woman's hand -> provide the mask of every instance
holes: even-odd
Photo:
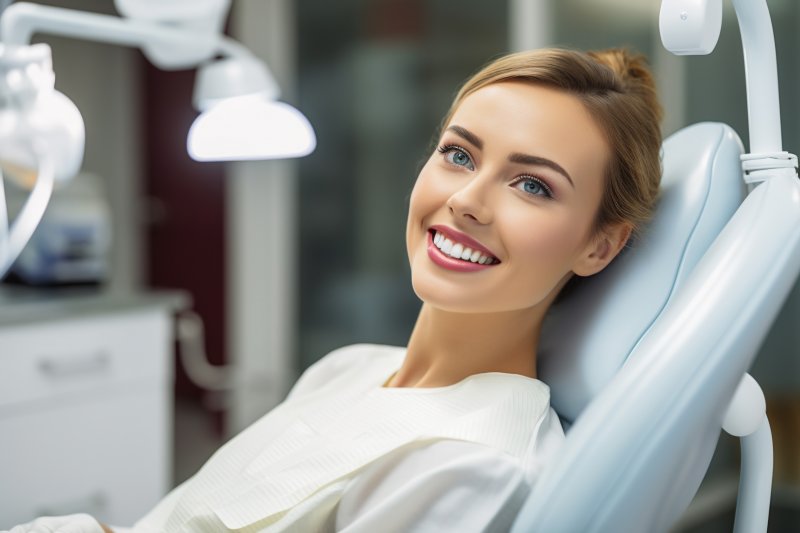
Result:
[[[111,529],[106,526],[102,525],[95,519],[86,513],[54,517],[41,517],[31,522],[16,526],[6,533],[114,533]]]

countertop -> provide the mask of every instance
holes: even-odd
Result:
[[[162,290],[142,292],[122,292],[92,287],[39,288],[11,285],[0,285],[0,327],[35,322],[78,318],[84,315],[95,315],[153,307],[163,307],[175,312],[190,308],[193,300],[188,292],[177,290]]]

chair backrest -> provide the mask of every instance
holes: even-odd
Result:
[[[553,307],[545,320],[538,355],[538,376],[550,386],[553,407],[565,423],[571,424],[595,396],[607,385],[662,313],[702,256],[739,206],[746,193],[741,171],[740,156],[743,150],[741,141],[731,127],[718,123],[701,123],[682,129],[665,140],[662,151],[663,173],[660,198],[653,218],[637,242],[633,243],[601,273],[584,280]]]
[[[725,355],[728,345],[712,335],[697,343],[698,322],[714,310],[698,308],[697,300],[703,301],[702,283],[709,277],[707,249],[719,248],[719,240],[746,194],[740,164],[742,144],[735,132],[723,123],[700,123],[677,132],[664,142],[662,192],[654,217],[640,239],[605,270],[576,287],[553,310],[543,327],[539,375],[551,388],[553,406],[565,422],[575,422],[563,450],[553,458],[518,515],[511,532],[546,531],[579,531],[587,533],[626,531],[666,531],[691,500],[705,474],[720,433],[722,413],[746,367],[743,358],[727,372],[717,372]],[[679,331],[688,319],[694,337],[682,339]],[[742,340],[740,331],[736,341],[752,353],[757,348]]]
[[[705,181],[708,194],[673,252],[679,255],[661,258],[678,267],[671,273],[675,280],[658,305],[641,305],[633,310],[600,305],[588,297],[614,297],[637,304],[638,298],[623,299],[615,290],[570,295],[577,316],[554,318],[570,322],[559,326],[573,337],[583,336],[583,328],[591,327],[576,300],[580,298],[589,309],[603,309],[590,318],[605,323],[608,343],[633,331],[632,349],[619,355],[609,352],[601,336],[595,345],[577,343],[588,350],[579,354],[557,354],[572,359],[574,369],[594,357],[613,359],[604,369],[613,374],[613,364],[622,364],[606,385],[592,380],[576,380],[573,384],[588,404],[577,417],[562,448],[549,461],[514,522],[512,533],[535,531],[579,531],[587,533],[630,531],[666,532],[687,508],[706,472],[733,395],[800,274],[800,181],[795,173],[774,172],[750,192],[717,235],[705,222],[713,214],[714,196],[740,190],[739,143],[729,127],[701,124],[675,134],[664,145],[665,189],[676,179]],[[652,227],[641,248],[629,250],[627,273],[605,281],[640,292],[642,298],[660,295],[646,285],[662,285],[661,271],[645,272],[645,284],[635,275],[638,269],[656,268],[662,264],[638,259],[646,244],[655,255],[659,237],[666,248],[672,241],[656,230],[666,227],[684,231],[683,221],[666,219],[666,194]],[[699,233],[713,240],[705,251],[690,254]],[[563,402],[570,399],[568,390],[554,390]],[[629,320],[645,326],[640,332],[624,323]],[[690,267],[690,256],[701,257]],[[744,479],[748,491],[754,487]],[[640,317],[646,311],[654,314]]]

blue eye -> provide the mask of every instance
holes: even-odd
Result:
[[[468,153],[463,149],[456,146],[448,145],[439,147],[438,151],[443,154],[445,159],[448,163],[466,168],[470,170],[474,170],[474,166]]]
[[[552,190],[540,179],[530,176],[520,176],[513,184],[517,189],[534,196],[543,196],[547,198],[552,198],[553,196]]]

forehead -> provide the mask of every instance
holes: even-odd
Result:
[[[588,179],[594,179],[603,174],[610,152],[603,132],[585,106],[577,97],[558,89],[526,82],[513,81],[490,84],[465,97],[455,111],[448,124],[461,126],[476,134],[484,143],[483,152],[487,155],[494,153],[504,158],[506,153],[519,152],[552,159],[566,169],[574,178],[584,176]]]

